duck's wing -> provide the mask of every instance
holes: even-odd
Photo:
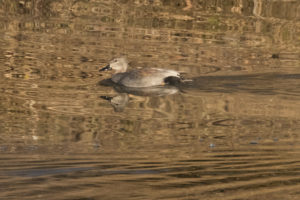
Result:
[[[180,77],[180,74],[176,71],[157,68],[144,68],[142,69],[138,69],[123,73],[123,77],[120,79],[119,83],[125,86],[130,87],[149,87],[153,86],[164,85],[165,83],[165,78],[172,76],[176,77]]]
[[[180,77],[180,73],[174,70],[167,69],[155,68],[149,68],[150,71],[153,71],[153,73],[160,74],[160,76],[164,77],[165,78],[170,76],[179,77]]]

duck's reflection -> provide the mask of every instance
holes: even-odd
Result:
[[[122,112],[127,105],[130,100],[130,99],[129,95],[142,96],[160,96],[171,95],[176,93],[180,90],[177,86],[169,85],[158,86],[139,88],[122,86],[114,83],[109,79],[106,79],[99,82],[99,84],[103,86],[112,86],[114,89],[118,94],[115,96],[109,97],[111,96],[101,96],[101,98],[106,100],[110,102],[110,103],[114,109],[115,112]]]
[[[115,86],[114,89],[119,93],[125,93],[134,95],[139,96],[162,96],[174,94],[178,92],[180,90],[175,86],[169,85],[165,85],[163,86],[157,86],[141,88],[135,88],[120,86]]]

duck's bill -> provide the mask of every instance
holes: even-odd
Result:
[[[99,70],[101,72],[102,71],[106,71],[111,70],[113,69],[109,66],[111,65],[108,65],[104,67]]]
[[[105,96],[100,96],[101,99],[102,97],[102,99],[110,101],[113,97]]]

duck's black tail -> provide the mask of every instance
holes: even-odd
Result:
[[[184,89],[187,85],[188,84],[192,83],[194,81],[191,79],[185,79],[184,77],[180,76],[179,77],[175,76],[169,76],[164,79],[164,82],[169,85],[171,85],[177,87],[182,93],[186,93],[184,91]]]
[[[182,79],[180,78],[182,77],[172,76],[168,76],[170,77],[166,77],[164,80],[165,83],[171,85],[178,87],[180,84]]]

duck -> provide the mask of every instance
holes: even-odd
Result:
[[[110,70],[114,70],[116,72],[111,76],[111,81],[116,84],[127,87],[140,88],[144,88],[156,86],[172,85],[176,85],[180,83],[182,79],[182,77],[180,73],[174,70],[157,68],[143,68],[135,69],[127,71],[128,67],[128,61],[126,57],[122,56],[123,57],[116,58],[110,61],[109,64],[99,70],[101,72]]]

